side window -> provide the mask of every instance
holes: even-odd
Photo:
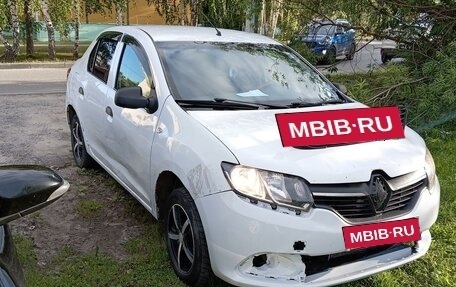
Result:
[[[153,86],[151,73],[145,51],[137,41],[130,37],[126,36],[124,39],[125,44],[116,80],[116,89],[124,88],[125,87],[140,86],[142,90],[142,95],[145,97],[149,97]]]
[[[339,24],[336,28],[336,33],[344,33],[345,31],[344,27],[340,25]]]
[[[89,57],[88,70],[90,72],[95,76],[106,83],[107,82],[112,59],[119,39],[121,35],[120,33],[109,33],[101,36],[91,53]]]

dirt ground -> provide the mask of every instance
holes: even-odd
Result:
[[[44,267],[59,250],[68,247],[79,253],[99,252],[124,261],[128,256],[122,247],[125,242],[143,232],[148,224],[154,222],[153,217],[106,173],[100,169],[90,170],[80,170],[74,165],[71,152],[69,129],[66,120],[63,94],[51,94],[49,95],[22,95],[0,96],[0,165],[19,164],[38,164],[48,166],[56,170],[71,184],[71,188],[61,199],[49,206],[33,214],[15,221],[10,224],[15,234],[22,234],[33,240],[39,264]]]

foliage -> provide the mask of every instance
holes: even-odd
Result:
[[[453,82],[456,77],[456,42],[452,42],[442,51],[437,53],[436,58],[428,61],[422,66],[422,75],[418,79],[413,68],[403,65],[391,64],[383,71],[376,71],[366,74],[344,75],[330,75],[329,78],[334,81],[343,83],[349,88],[351,96],[371,106],[400,105],[404,106],[407,110],[408,124],[415,128],[422,129],[426,127],[432,127],[456,118],[456,87]]]
[[[72,12],[72,0],[48,0],[49,6],[49,13],[54,25],[56,29],[61,35],[68,36],[70,31],[71,26],[69,22],[70,17]]]
[[[200,22],[204,24],[204,26],[212,26],[212,24],[218,27],[241,30],[245,23],[247,15],[247,11],[252,1],[248,0],[214,0],[210,1],[202,1],[201,6],[201,13],[204,14],[200,19]]]
[[[318,57],[309,49],[308,48],[303,42],[298,39],[293,39],[288,46],[294,50],[313,65],[316,65],[318,61]]]

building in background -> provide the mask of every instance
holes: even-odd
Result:
[[[80,20],[79,37],[81,42],[91,42],[98,36],[100,32],[109,27],[115,25],[119,21],[117,12],[115,6],[111,9],[107,9],[102,13],[87,14],[84,10],[81,11]],[[164,18],[158,14],[154,5],[148,5],[146,0],[130,0],[122,14],[121,18],[124,25],[161,25],[165,24]],[[71,29],[63,33],[57,29],[55,32],[56,41],[74,41],[74,30]],[[44,22],[42,27],[35,36],[35,40],[44,42],[48,40],[48,36]],[[36,20],[39,22],[44,21],[37,15]]]
[[[132,25],[145,24],[165,24],[163,17],[158,14],[154,5],[148,5],[146,0],[137,0],[133,1],[129,0],[127,5],[126,10],[123,16],[124,23]],[[87,15],[87,20],[85,14],[81,15],[82,16],[81,21],[83,23],[97,23],[112,24],[116,24],[117,16],[115,7],[112,7],[111,11],[107,11],[103,14],[100,13]]]

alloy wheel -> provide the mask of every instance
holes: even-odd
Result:
[[[193,230],[190,219],[182,206],[178,204],[174,204],[169,211],[167,227],[167,237],[170,248],[170,251],[172,259],[175,263],[175,267],[182,273],[189,273],[194,263],[195,246]]]
[[[76,160],[76,161],[81,162],[83,159],[85,148],[83,140],[82,131],[80,125],[78,121],[76,121],[72,129],[73,147],[73,153]]]

